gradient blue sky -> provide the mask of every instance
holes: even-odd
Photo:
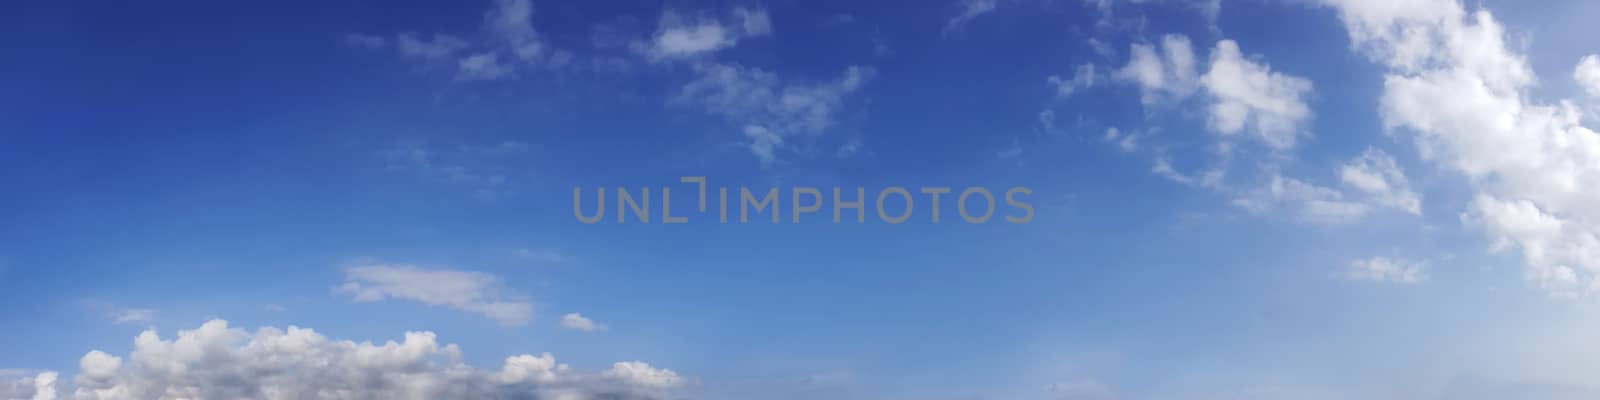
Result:
[[[165,361],[201,371],[212,359],[131,340],[150,328],[168,339],[216,318],[253,335],[257,327],[308,327],[329,338],[380,343],[422,330],[460,346],[463,363],[491,374],[510,355],[550,352],[576,371],[556,398],[592,398],[591,384],[645,397],[699,399],[1571,399],[1600,397],[1595,291],[1600,285],[1600,146],[1600,63],[1592,25],[1600,3],[1422,0],[1184,1],[1058,0],[671,2],[591,1],[23,2],[0,15],[8,55],[0,109],[0,364],[0,398],[34,398],[48,386],[65,398],[91,398],[94,385],[216,396],[214,377],[152,372]],[[721,186],[778,187],[1030,187],[1037,216],[1028,224],[959,222],[947,197],[942,222],[828,224],[829,209],[802,224],[581,224],[572,215],[571,188],[666,186],[692,174]],[[660,382],[617,373],[632,360],[646,361]],[[250,352],[249,340],[220,340],[206,351]],[[90,349],[118,357],[121,369],[87,372],[102,361]],[[38,386],[43,370],[60,373],[57,383]]]

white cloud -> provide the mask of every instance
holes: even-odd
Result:
[[[451,69],[458,81],[481,81],[501,79],[515,76],[516,69],[527,66],[558,67],[567,63],[573,56],[568,52],[550,48],[532,26],[531,19],[534,9],[531,0],[495,0],[489,11],[485,12],[479,34],[470,38],[451,34],[437,33],[427,38],[412,32],[399,33],[391,40],[383,36],[357,33],[344,35],[340,40],[349,46],[367,49],[381,49],[391,47],[399,54],[427,65]]]
[[[466,49],[469,45],[465,40],[453,35],[443,34],[436,34],[431,39],[419,38],[415,33],[403,33],[396,36],[395,42],[397,51],[403,56],[432,61],[447,59]]]
[[[458,79],[471,80],[492,80],[506,77],[512,74],[512,67],[499,61],[498,54],[491,52],[473,55],[459,60],[459,70]]]
[[[1591,96],[1600,97],[1600,55],[1591,54],[1581,58],[1580,61],[1574,69],[1573,78],[1585,92]]]
[[[546,264],[555,264],[564,263],[572,261],[572,257],[559,251],[547,249],[539,249],[519,248],[513,252],[518,259],[535,263]]]
[[[998,0],[962,0],[961,3],[962,8],[961,12],[947,22],[944,28],[944,32],[949,32],[960,28],[978,16],[994,11],[997,5]]]
[[[686,58],[704,55],[735,46],[743,38],[771,35],[771,22],[765,9],[735,8],[728,17],[719,20],[699,14],[685,14],[670,10],[664,12],[659,20],[657,30],[648,44],[636,44],[633,48],[646,54],[650,59],[659,61],[669,59]]]
[[[1112,389],[1097,381],[1088,378],[1069,382],[1053,384],[1048,388],[1056,399],[1067,400],[1110,400],[1118,398],[1117,393]]]
[[[1360,155],[1340,166],[1336,171],[1344,189],[1321,186],[1294,178],[1283,176],[1275,170],[1267,172],[1270,178],[1266,184],[1241,194],[1235,198],[1234,204],[1252,212],[1265,214],[1275,210],[1288,211],[1298,216],[1302,221],[1320,224],[1342,224],[1356,221],[1374,212],[1387,209],[1403,211],[1415,215],[1420,215],[1420,195],[1413,191],[1394,159],[1384,152],[1375,148],[1369,148]]]
[[[1366,215],[1372,208],[1367,204],[1349,199],[1339,190],[1309,183],[1273,172],[1267,183],[1236,198],[1234,204],[1252,212],[1264,214],[1276,210],[1284,210],[1292,213],[1303,221],[1320,224],[1340,224],[1352,222]]]
[[[587,332],[604,331],[608,329],[605,325],[597,323],[590,319],[581,315],[580,313],[570,313],[564,315],[561,319],[561,326],[570,329]]]
[[[707,113],[722,117],[741,127],[747,141],[745,146],[767,166],[778,159],[777,152],[791,137],[817,135],[835,124],[834,115],[844,103],[847,96],[855,92],[874,77],[875,71],[867,67],[850,67],[836,80],[812,83],[786,81],[771,72],[729,64],[699,64],[694,67],[700,77],[684,86],[678,95],[670,101],[670,105],[696,105],[704,108]]]
[[[758,125],[746,125],[743,130],[747,140],[744,145],[756,156],[763,166],[769,166],[776,162],[775,148],[784,144],[782,137],[776,133],[764,126]]]
[[[496,46],[507,51],[519,59],[529,62],[536,61],[546,53],[546,48],[537,31],[532,27],[531,18],[534,9],[530,0],[496,0],[495,7],[486,13],[484,24],[485,28],[490,34],[489,40]]]
[[[1355,280],[1383,283],[1414,284],[1423,282],[1429,279],[1426,262],[1396,259],[1391,259],[1387,257],[1374,257],[1366,259],[1352,260],[1342,274],[1348,278]]]
[[[1130,45],[1130,57],[1128,63],[1114,73],[1113,77],[1120,80],[1132,82],[1138,85],[1142,93],[1141,101],[1147,106],[1167,102],[1180,100],[1190,95],[1195,90],[1197,77],[1195,59],[1191,43],[1187,37],[1182,35],[1165,35],[1160,42],[1160,54],[1154,45],[1135,43]]]
[[[1236,42],[1222,39],[1211,53],[1211,63],[1208,71],[1201,79],[1205,88],[1214,100],[1209,109],[1209,126],[1213,131],[1226,135],[1238,134],[1248,129],[1275,150],[1283,150],[1294,146],[1301,124],[1312,115],[1302,98],[1312,91],[1312,83],[1308,80],[1271,71],[1267,65],[1256,63],[1243,57]]]
[[[525,151],[528,147],[526,143],[515,141],[505,141],[497,144],[481,145],[460,145],[453,148],[414,142],[398,143],[377,153],[389,171],[416,173],[424,178],[470,187],[477,196],[486,200],[497,198],[506,189],[508,168],[504,165]]]
[[[58,373],[51,371],[17,370],[7,369],[0,371],[0,399],[11,400],[56,400],[59,394],[58,381]]]
[[[858,137],[855,137],[848,140],[837,149],[836,153],[836,157],[843,159],[853,158],[862,151],[864,144],[862,139]]]
[[[1138,132],[1132,132],[1124,133],[1115,127],[1108,127],[1103,137],[1103,141],[1114,144],[1121,150],[1125,152],[1132,152],[1138,150]],[[1169,165],[1162,167],[1158,163],[1158,169],[1164,169],[1168,173],[1176,173]]]
[[[148,309],[126,308],[122,308],[113,311],[111,316],[114,324],[122,324],[147,323],[154,319],[156,314],[155,310]]]
[[[1414,140],[1423,159],[1444,169],[1464,174],[1478,193],[1462,220],[1482,230],[1494,241],[1493,250],[1520,250],[1530,281],[1558,296],[1592,294],[1600,285],[1600,244],[1595,231],[1600,222],[1600,192],[1587,183],[1600,181],[1600,135],[1581,124],[1581,113],[1571,102],[1541,103],[1530,99],[1528,92],[1537,80],[1524,55],[1507,46],[1505,30],[1488,10],[1468,12],[1459,2],[1448,0],[1397,2],[1362,0],[1323,0],[1337,10],[1356,49],[1387,69],[1379,107],[1385,126]]]
[[[1516,248],[1521,250],[1526,268],[1526,276],[1538,286],[1560,296],[1574,296],[1594,290],[1594,278],[1595,260],[1600,259],[1600,236],[1591,225],[1586,225],[1581,221],[1565,219],[1549,213],[1530,200],[1504,200],[1488,194],[1480,194],[1462,218],[1466,224],[1484,229],[1493,239],[1492,250],[1501,251]],[[1587,280],[1589,287],[1583,286]]]
[[[1065,79],[1053,74],[1047,78],[1047,83],[1056,89],[1056,98],[1063,98],[1070,97],[1079,90],[1094,86],[1096,78],[1095,68],[1093,64],[1082,64],[1076,70],[1073,76],[1069,79]]]
[[[485,273],[440,269],[428,269],[403,265],[370,264],[347,268],[345,283],[336,288],[336,292],[350,295],[355,302],[374,302],[392,298],[415,301],[430,305],[441,306],[485,316],[507,325],[524,325],[532,318],[533,306],[529,301],[502,290],[500,278]]]
[[[433,332],[407,332],[402,340],[379,344],[330,339],[310,329],[291,326],[286,329],[262,328],[253,333],[230,327],[225,320],[210,320],[194,330],[179,331],[175,339],[163,339],[153,330],[144,331],[135,339],[133,352],[125,358],[96,350],[81,357],[73,388],[59,389],[80,400],[205,399],[386,399],[409,400],[438,399],[647,399],[664,397],[687,382],[674,372],[637,361],[618,362],[603,372],[579,372],[559,363],[549,354],[508,356],[498,370],[482,370],[463,363],[458,345],[439,343]],[[54,373],[50,372],[0,385],[0,394],[7,398],[51,400],[57,396]]]
[[[1408,181],[1393,158],[1381,150],[1369,147],[1363,154],[1340,167],[1338,176],[1345,185],[1371,197],[1371,201],[1377,206],[1401,209],[1413,214],[1420,214],[1420,196],[1411,189]]]
[[[1011,144],[1001,150],[997,151],[996,154],[997,158],[1002,159],[1009,159],[1019,157],[1024,153],[1020,141],[1014,139]]]
[[[380,36],[356,33],[352,33],[346,35],[341,38],[341,42],[348,46],[371,50],[375,50],[384,48],[388,46],[389,42],[387,38]]]
[[[114,324],[140,324],[152,322],[155,318],[157,314],[156,310],[151,309],[128,307],[110,302],[97,300],[84,300],[80,303],[86,308],[104,314],[109,321]]]

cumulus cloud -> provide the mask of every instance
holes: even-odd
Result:
[[[843,105],[847,97],[856,92],[876,75],[872,68],[851,66],[838,79],[822,82],[795,82],[782,79],[774,73],[755,68],[749,68],[734,64],[701,64],[694,66],[699,77],[685,86],[668,104],[679,106],[699,106],[712,115],[719,116],[741,127],[747,139],[745,145],[765,165],[770,165],[778,159],[777,151],[792,137],[818,135],[836,123],[834,115]]]
[[[1591,54],[1581,58],[1574,70],[1573,75],[1574,80],[1578,83],[1581,89],[1591,96],[1600,97],[1600,55]]]
[[[563,316],[561,320],[561,326],[569,329],[588,332],[603,331],[607,330],[607,327],[577,313],[570,313]]]
[[[11,400],[54,400],[59,399],[58,374],[52,371],[43,371],[6,369],[0,371],[0,399]]]
[[[370,264],[347,268],[345,282],[334,290],[338,293],[350,295],[355,302],[373,302],[389,299],[409,300],[435,306],[441,306],[488,317],[506,325],[524,325],[531,319],[533,311],[532,303],[504,290],[498,277],[478,272],[441,269],[428,269],[404,265]]]
[[[508,356],[497,370],[478,369],[462,362],[459,346],[440,343],[432,332],[406,332],[402,340],[377,343],[331,339],[310,329],[291,326],[284,330],[268,327],[251,332],[231,327],[225,320],[210,320],[194,330],[179,331],[174,339],[164,339],[151,329],[136,337],[132,353],[125,357],[94,350],[79,360],[79,372],[70,388],[57,388],[53,371],[0,386],[6,398],[52,400],[63,392],[78,400],[259,399],[265,400],[316,399],[643,399],[662,398],[687,382],[676,373],[638,361],[618,362],[602,372],[580,372],[557,362],[551,354]]]
[[[671,10],[665,11],[659,20],[657,30],[648,43],[634,45],[635,50],[641,52],[656,61],[701,56],[732,47],[745,38],[762,36],[771,34],[770,19],[765,9],[736,8],[724,18],[713,18],[700,14],[685,14]]]
[[[1267,65],[1244,58],[1237,43],[1231,40],[1221,40],[1212,51],[1209,71],[1200,79],[1213,100],[1209,108],[1209,126],[1213,131],[1226,135],[1236,134],[1247,130],[1256,135],[1272,148],[1280,150],[1294,147],[1301,123],[1312,115],[1302,98],[1312,91],[1312,83],[1308,80],[1271,71]]]
[[[1141,100],[1146,106],[1160,103],[1180,100],[1187,97],[1195,91],[1197,77],[1195,56],[1190,40],[1184,35],[1166,35],[1161,38],[1159,54],[1155,45],[1139,43],[1130,44],[1130,57],[1128,63],[1114,73],[1113,77],[1120,80],[1134,83],[1141,89],[1142,95]]]
[[[1381,283],[1414,284],[1426,281],[1429,277],[1427,273],[1427,262],[1396,259],[1385,257],[1373,257],[1366,259],[1359,259],[1351,261],[1343,273],[1348,279]]]
[[[1600,181],[1600,135],[1581,124],[1581,112],[1569,101],[1544,103],[1533,100],[1528,93],[1537,80],[1524,55],[1506,44],[1506,31],[1488,10],[1469,11],[1454,0],[1421,0],[1398,3],[1354,0],[1323,0],[1338,12],[1356,50],[1386,69],[1379,107],[1385,126],[1414,140],[1424,160],[1467,177],[1478,194],[1461,219],[1486,233],[1493,240],[1492,250],[1520,250],[1529,280],[1559,296],[1591,294],[1600,287],[1600,243],[1595,227],[1600,226],[1600,191],[1585,183]]]

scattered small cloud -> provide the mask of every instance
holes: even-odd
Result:
[[[699,106],[709,114],[721,117],[739,126],[745,138],[743,145],[765,166],[771,166],[780,160],[780,151],[788,146],[790,137],[814,137],[832,127],[836,121],[835,115],[850,95],[856,92],[876,75],[876,71],[869,67],[850,66],[838,79],[824,82],[796,82],[783,79],[773,72],[731,64],[696,64],[694,68],[699,78],[687,84],[668,104],[676,106]]]
[[[1591,54],[1582,57],[1573,72],[1573,77],[1583,91],[1591,96],[1600,97],[1600,55]]]
[[[1087,88],[1094,86],[1096,81],[1096,74],[1094,64],[1085,64],[1078,66],[1072,78],[1063,78],[1056,75],[1052,75],[1047,78],[1047,83],[1055,89],[1055,96],[1058,98],[1065,98],[1070,97],[1078,91]]]
[[[507,167],[528,149],[526,142],[507,141],[486,145],[462,145],[453,148],[412,141],[398,143],[377,152],[387,170],[417,174],[426,179],[467,187],[479,200],[490,201],[498,199],[507,191],[507,175],[514,169]]]
[[[1388,258],[1379,256],[1365,259],[1359,259],[1351,261],[1343,272],[1344,277],[1354,280],[1380,283],[1415,284],[1423,282],[1429,279],[1427,262]]]
[[[555,250],[545,249],[518,248],[512,252],[518,260],[539,264],[558,264],[570,262],[574,259],[566,254]]]
[[[579,313],[571,313],[563,315],[560,322],[561,326],[568,329],[586,332],[593,332],[606,331],[608,327],[583,316]]]
[[[154,321],[157,315],[157,311],[152,309],[128,307],[110,302],[98,300],[85,300],[81,303],[90,310],[95,310],[103,314],[107,320],[113,324],[121,325],[134,324],[146,324]]]
[[[516,77],[519,71],[534,68],[558,68],[569,64],[573,56],[571,52],[550,47],[531,23],[534,7],[530,0],[495,0],[492,7],[484,14],[482,24],[474,35],[461,35],[446,33],[435,33],[427,36],[414,32],[404,32],[391,35],[352,33],[341,36],[339,41],[347,46],[367,50],[392,50],[401,57],[431,67],[450,70],[457,81],[487,81]]]
[[[977,17],[994,11],[999,0],[961,0],[961,11],[955,16],[948,20],[944,28],[944,32],[947,33],[958,30]]]
[[[345,282],[334,289],[336,293],[349,295],[354,302],[375,302],[389,299],[408,300],[434,306],[440,306],[484,316],[508,326],[525,325],[532,319],[533,304],[524,297],[504,289],[500,278],[486,273],[448,269],[430,269],[408,265],[369,263],[346,268]]]
[[[659,20],[657,31],[647,42],[639,42],[632,45],[633,49],[654,61],[690,58],[711,54],[734,46],[743,39],[771,35],[771,22],[766,10],[738,7],[721,17],[712,17],[702,13],[687,13],[671,10],[664,11]]]
[[[1293,147],[1301,134],[1302,124],[1313,115],[1303,99],[1312,92],[1313,86],[1310,80],[1273,71],[1265,64],[1256,62],[1243,56],[1237,43],[1231,40],[1221,40],[1212,51],[1210,69],[1201,79],[1202,85],[1213,100],[1209,108],[1208,126],[1215,132],[1225,135],[1232,135],[1247,131],[1253,134],[1274,150],[1283,150]]]

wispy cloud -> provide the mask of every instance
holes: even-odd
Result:
[[[114,324],[145,324],[154,321],[157,315],[157,311],[153,309],[128,307],[106,301],[98,300],[84,300],[82,303],[84,307],[97,311],[103,314],[108,321]]]
[[[959,29],[977,17],[994,11],[999,0],[962,0],[961,5],[961,11],[945,23],[944,32],[948,33]]]
[[[1415,284],[1423,282],[1429,279],[1427,262],[1401,259],[1393,259],[1386,257],[1374,257],[1365,259],[1352,260],[1343,272],[1343,276],[1355,280],[1382,283]]]
[[[504,289],[500,278],[486,273],[448,269],[430,269],[414,266],[376,263],[359,265],[347,268],[345,282],[334,289],[336,293],[348,295],[356,302],[374,302],[390,299],[408,300],[435,306],[440,306],[484,316],[506,325],[525,325],[532,319],[533,304],[523,296]]]
[[[402,142],[382,150],[378,153],[387,170],[417,174],[424,178],[469,188],[479,200],[491,201],[499,198],[506,192],[509,170],[507,164],[516,161],[518,156],[527,150],[528,144],[520,141],[504,141],[497,144],[485,145],[463,145],[455,147],[441,147],[419,142]]]

